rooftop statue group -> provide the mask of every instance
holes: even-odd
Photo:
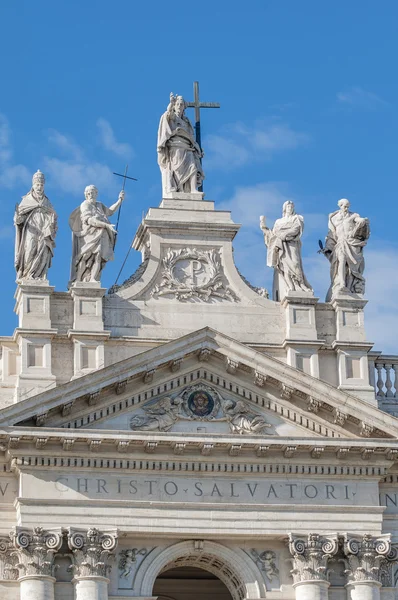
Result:
[[[38,171],[33,176],[31,189],[16,207],[14,221],[16,230],[15,263],[18,283],[46,281],[54,252],[57,227],[57,214],[44,192],[45,180],[44,174]],[[120,192],[117,202],[108,207],[97,201],[98,191],[93,184],[84,189],[85,200],[71,214],[69,224],[72,231],[72,255],[70,284],[77,282],[100,282],[102,270],[108,261],[113,260],[117,231],[109,219],[120,207],[124,199],[124,191]],[[192,194],[197,192],[204,178],[201,162],[203,153],[195,138],[192,126],[185,112],[186,104],[183,97],[171,95],[167,109],[160,119],[157,148],[159,165],[161,170],[163,197],[169,197],[174,193]],[[325,246],[320,242],[320,251],[330,262],[331,283],[326,300],[330,301],[333,296],[343,293],[364,295],[365,288],[363,250],[370,235],[369,220],[349,211],[349,200],[343,199],[338,202],[339,209],[329,215],[328,230]],[[274,300],[280,301],[288,292],[314,293],[304,273],[301,252],[301,239],[304,227],[304,218],[296,213],[293,202],[288,201],[283,204],[282,217],[276,220],[272,229],[267,226],[265,216],[260,217],[260,224],[267,249],[267,265],[274,268]]]

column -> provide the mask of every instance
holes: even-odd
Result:
[[[77,530],[70,530],[68,537],[68,545],[73,554],[73,567],[74,577],[73,581],[75,588],[75,600],[108,600],[108,586],[109,582],[108,575],[111,569],[109,562],[117,545],[117,530],[101,532],[97,529],[93,528],[85,532]]]
[[[296,595],[296,600],[327,600],[329,584],[328,579],[328,570],[327,565],[330,558],[335,555],[338,549],[338,541],[337,536],[322,537],[317,534],[308,534],[307,538],[294,536],[290,533],[289,540],[289,550],[293,558],[293,568],[291,572],[294,581],[293,585]]]
[[[21,600],[54,600],[54,587],[55,579],[53,575],[54,557],[59,550],[62,544],[62,534],[58,532],[45,531],[42,527],[37,527],[32,530],[27,530],[19,528],[11,534],[14,546],[18,555],[18,563],[16,566],[19,570],[20,596]]]
[[[398,554],[397,549],[392,547],[389,534],[374,538],[371,534],[366,534],[361,537],[346,536],[344,542],[344,552],[346,557],[348,581],[346,585],[347,593],[347,600],[380,600],[380,589],[382,585],[381,579],[383,571],[387,565],[397,562]]]

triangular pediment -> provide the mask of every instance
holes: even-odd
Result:
[[[154,431],[177,433],[194,433],[200,431],[211,434],[227,434],[265,436],[332,438],[396,438],[398,433],[398,420],[361,400],[213,330],[206,328],[198,331],[85,376],[4,409],[0,411],[0,426],[30,425],[72,429],[131,430],[131,422],[144,423],[151,413],[161,426],[147,429],[134,427],[136,431]],[[189,393],[201,390],[209,393],[209,403],[218,402],[218,410],[205,415],[196,414],[191,409],[207,411],[200,403],[206,402],[203,396],[197,398],[198,407],[189,404]],[[158,416],[176,410],[179,416],[170,424],[170,418]],[[249,431],[247,425],[253,422],[253,431]]]

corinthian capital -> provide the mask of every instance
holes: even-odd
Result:
[[[289,550],[292,556],[293,568],[291,572],[295,584],[307,581],[320,580],[327,581],[328,575],[328,570],[327,565],[330,558],[335,555],[338,549],[338,540],[337,535],[323,537],[318,534],[310,533],[307,538],[297,537],[291,534],[289,537]]]
[[[344,553],[346,557],[346,571],[349,582],[374,581],[382,583],[382,577],[385,575],[386,567],[398,561],[398,553],[397,548],[392,546],[389,534],[376,537],[366,534],[361,537],[355,537],[346,535],[344,541]]]
[[[40,527],[36,527],[31,530],[18,528],[11,533],[11,537],[17,559],[15,566],[19,571],[19,576],[27,576],[31,575],[40,576],[53,576],[54,564],[54,556],[59,550],[62,544],[62,534],[58,532],[47,531]]]
[[[95,528],[91,528],[86,532],[71,530],[68,536],[68,545],[73,554],[73,570],[76,578],[83,577],[107,577],[111,567],[108,563],[113,556],[113,552],[117,545],[117,534],[116,530],[102,532]]]

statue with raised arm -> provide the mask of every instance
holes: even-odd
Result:
[[[22,199],[21,203],[16,206],[14,221],[16,230],[15,251],[15,266],[17,274],[17,282],[19,283],[25,280],[46,280],[48,270],[51,265],[55,244],[55,239],[57,228],[57,216],[48,198],[44,193],[45,179],[44,174],[38,170],[33,176],[31,189]]]
[[[201,162],[203,152],[195,140],[193,128],[185,112],[186,105],[183,97],[170,94],[170,102],[166,111],[162,116],[159,123],[157,150],[158,154],[158,163],[161,169],[163,197],[173,192],[184,192],[191,193],[196,192],[204,178]]]
[[[303,268],[301,253],[301,238],[304,227],[304,218],[300,215],[296,214],[295,210],[294,203],[290,201],[286,201],[283,205],[283,214],[282,218],[276,220],[272,229],[268,228],[264,216],[260,216],[260,227],[263,231],[265,243],[267,250],[267,266],[274,268],[273,300],[279,301],[290,291],[314,292],[311,287],[305,276]]]
[[[339,209],[329,215],[328,228],[329,228],[324,249],[320,243],[321,248],[320,252],[324,254],[330,262],[331,285],[325,301],[330,301],[333,296],[340,292],[359,294],[365,294],[365,279],[363,275],[365,266],[363,250],[370,235],[369,219],[360,217],[360,215],[349,211],[350,204],[347,199],[340,199],[338,203]]]
[[[109,219],[118,209],[124,199],[124,191],[120,192],[117,202],[109,208],[97,200],[98,190],[94,185],[90,185],[85,188],[85,199],[81,205],[72,212],[69,220],[69,224],[72,230],[72,252],[71,275],[70,283],[77,282],[99,282],[103,268],[108,261],[113,260],[117,232],[114,225],[110,223]]]

